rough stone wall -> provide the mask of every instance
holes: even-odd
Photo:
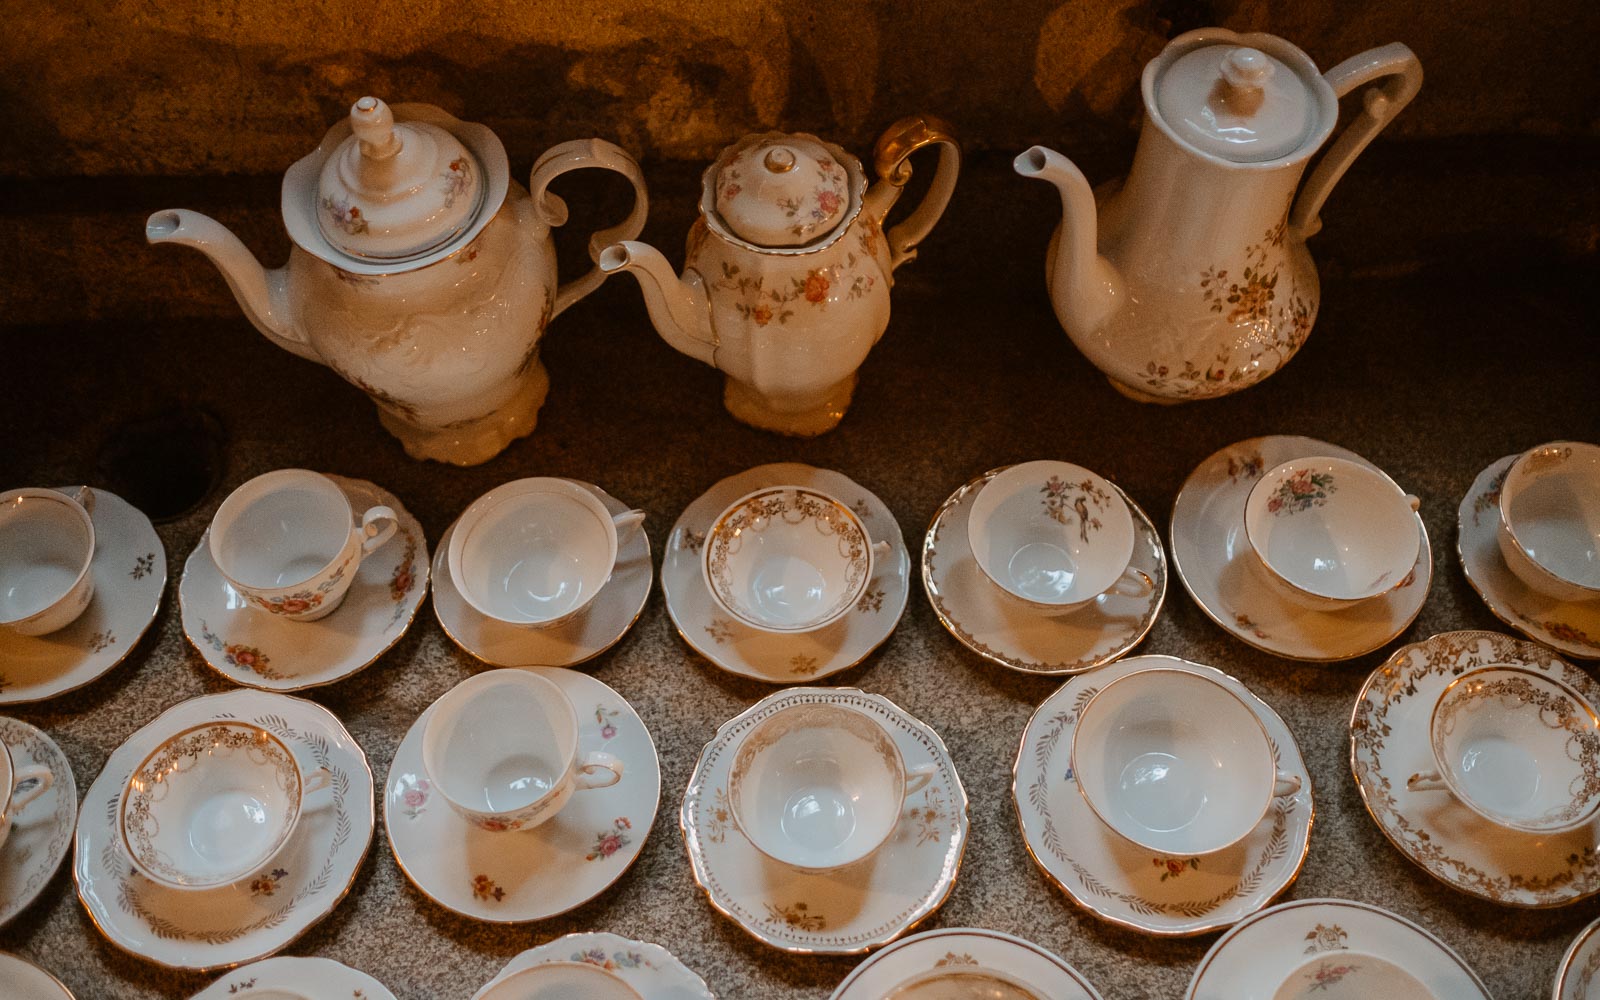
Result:
[[[1277,33],[1304,47],[1324,68],[1369,46],[1401,39],[1418,51],[1428,77],[1420,98],[1391,130],[1406,137],[1523,132],[1580,136],[1600,133],[1594,39],[1600,30],[1600,4],[1592,0],[1278,0],[1009,0],[452,0],[5,0],[0,10],[0,175],[280,173],[363,93],[432,103],[497,129],[518,164],[557,141],[593,133],[615,139],[644,157],[703,161],[731,139],[763,124],[814,130],[863,150],[887,122],[914,110],[934,111],[955,123],[973,148],[1021,148],[1033,142],[1123,143],[1138,115],[1138,71],[1172,33],[1208,24]]]

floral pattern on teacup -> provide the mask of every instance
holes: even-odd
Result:
[[[1267,511],[1276,516],[1287,516],[1325,505],[1330,497],[1338,488],[1332,473],[1320,472],[1310,469],[1296,469],[1278,481],[1267,503]]]
[[[1088,543],[1090,532],[1099,530],[1103,525],[1094,512],[1105,511],[1110,502],[1109,493],[1088,478],[1076,483],[1069,483],[1056,476],[1051,476],[1040,490],[1044,495],[1041,501],[1049,517],[1061,524],[1070,527],[1075,516],[1081,542]]]

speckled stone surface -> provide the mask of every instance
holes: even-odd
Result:
[[[525,475],[579,476],[646,510],[656,554],[678,512],[716,479],[763,461],[796,460],[839,469],[879,493],[913,544],[945,495],[986,467],[1043,456],[1075,460],[1113,479],[1143,505],[1163,531],[1182,478],[1212,450],[1244,437],[1275,432],[1315,435],[1359,451],[1420,496],[1435,552],[1433,592],[1406,640],[1450,629],[1499,627],[1463,579],[1454,554],[1456,503],[1479,469],[1500,456],[1553,437],[1600,439],[1600,355],[1593,342],[1595,257],[1563,253],[1559,234],[1595,219],[1593,166],[1543,178],[1502,172],[1475,147],[1429,151],[1380,148],[1336,192],[1314,249],[1323,265],[1325,303],[1307,348],[1281,374],[1237,397],[1179,408],[1142,407],[1115,394],[1063,337],[1043,293],[1041,254],[1057,209],[1047,188],[1019,183],[1002,157],[973,159],[949,216],[898,279],[892,327],[866,363],[853,409],[837,431],[813,442],[776,438],[735,424],[721,409],[721,376],[672,351],[649,330],[632,280],[615,280],[555,322],[545,354],[554,385],[536,433],[473,470],[411,461],[378,425],[371,404],[329,372],[273,348],[228,310],[220,280],[197,253],[132,248],[110,279],[121,292],[92,323],[0,328],[0,486],[95,481],[98,444],[122,423],[178,402],[212,410],[228,430],[224,482],[191,513],[159,527],[174,574],[157,626],[119,668],[85,690],[39,705],[0,710],[46,728],[70,755],[83,790],[122,739],[171,703],[228,686],[188,646],[177,622],[176,573],[228,488],[272,467],[306,466],[374,480],[399,495],[435,541],[457,512],[493,484]],[[400,876],[381,827],[349,897],[285,953],[329,956],[376,975],[405,1000],[467,997],[518,951],[571,931],[599,929],[662,943],[700,973],[721,996],[743,1000],[821,1000],[859,959],[787,957],[758,943],[711,909],[691,879],[675,814],[698,751],[717,725],[771,690],[721,673],[689,652],[673,631],[657,587],[632,634],[588,668],[637,707],[662,753],[662,810],[638,863],[607,895],[561,918],[522,927],[491,927],[448,914]],[[951,748],[971,799],[971,838],[953,895],[925,926],[982,926],[1019,934],[1062,954],[1113,1000],[1180,997],[1195,964],[1216,936],[1162,942],[1110,927],[1079,910],[1045,879],[1024,851],[1009,793],[1010,767],[1024,721],[1056,683],[987,667],[945,634],[917,589],[897,631],[877,654],[831,681],[882,693],[936,728]],[[1512,912],[1442,887],[1398,854],[1365,815],[1348,769],[1346,721],[1360,683],[1390,650],[1331,666],[1295,664],[1253,651],[1212,625],[1174,581],[1163,613],[1140,651],[1177,654],[1231,671],[1280,712],[1298,739],[1315,783],[1318,813],[1307,863],[1290,896],[1346,896],[1386,906],[1425,925],[1465,955],[1501,1000],[1545,996],[1567,941],[1600,910],[1594,901],[1550,912]],[[83,999],[185,997],[213,977],[164,971],[105,942],[85,914],[65,867],[36,905],[0,933],[0,944],[50,968]],[[479,667],[446,639],[426,605],[407,637],[365,674],[309,695],[342,718],[382,776],[405,729],[429,702]],[[693,200],[692,170],[653,172],[657,209],[646,235],[676,259]],[[172,191],[131,188],[93,217],[122,240]],[[270,233],[272,203],[196,203]],[[41,294],[50,272],[25,261],[8,278],[20,296]],[[73,238],[71,207],[57,211],[37,240],[61,250]]]

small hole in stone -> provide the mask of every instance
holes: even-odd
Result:
[[[208,411],[193,407],[178,407],[126,422],[109,436],[98,452],[98,481],[124,498],[156,522],[172,521],[194,509],[208,496],[221,479],[224,469],[226,434],[219,419]]]

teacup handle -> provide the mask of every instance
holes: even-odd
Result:
[[[328,768],[320,767],[315,770],[303,775],[301,787],[302,797],[307,796],[331,786],[331,773]]]
[[[904,796],[908,798],[911,795],[927,786],[936,773],[937,765],[933,762],[927,762],[912,769],[908,772],[905,784]]]
[[[616,784],[624,773],[624,762],[614,755],[601,751],[593,751],[584,754],[578,766],[578,772],[575,778],[577,790],[583,790],[603,788]]]
[[[95,505],[95,494],[92,488],[84,485],[76,488],[72,493],[71,499],[84,509],[87,513],[93,514]]]
[[[1406,786],[1409,791],[1428,791],[1447,790],[1447,785],[1438,771],[1428,771],[1415,773],[1408,778]]]
[[[1109,589],[1116,594],[1132,597],[1142,597],[1151,593],[1154,589],[1154,584],[1149,575],[1133,567],[1129,567],[1124,572],[1112,585]]]
[[[16,779],[12,791],[10,806],[19,810],[49,789],[53,783],[53,773],[45,765],[31,765],[15,770]]]
[[[1275,775],[1275,782],[1273,790],[1273,797],[1277,798],[1292,795],[1298,793],[1302,786],[1302,780],[1297,776],[1278,770]]]
[[[613,516],[612,520],[616,531],[619,543],[628,538],[633,530],[639,527],[648,515],[643,509],[632,509]]]
[[[880,560],[889,555],[891,551],[891,547],[889,543],[885,541],[878,541],[871,544],[871,551],[875,562]]]
[[[369,555],[387,542],[396,532],[398,525],[397,517],[391,508],[379,505],[368,509],[362,516],[362,523],[359,530],[362,536],[362,556]]]

